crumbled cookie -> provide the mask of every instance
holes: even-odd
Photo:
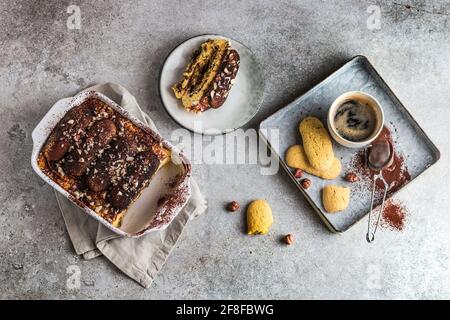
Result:
[[[323,205],[326,211],[330,213],[338,212],[344,210],[348,207],[350,196],[350,189],[345,187],[341,187],[336,185],[329,185],[325,186],[322,192],[322,197]]]
[[[332,142],[327,130],[319,119],[314,117],[307,117],[299,124],[299,130],[302,137],[304,150],[308,160],[312,167],[318,170],[325,170],[331,167],[335,158],[332,146]]]
[[[300,169],[308,173],[319,177],[325,179],[332,180],[338,177],[341,172],[341,163],[338,158],[334,158],[332,164],[328,169],[324,170],[319,170],[312,167],[308,160],[304,150],[301,145],[295,145],[290,147],[286,153],[286,161],[287,165],[293,168]]]

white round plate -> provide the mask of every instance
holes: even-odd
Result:
[[[162,69],[160,77],[160,96],[163,104],[170,116],[180,125],[194,132],[207,135],[216,135],[230,132],[241,127],[251,120],[258,111],[263,100],[264,86],[264,76],[261,68],[255,56],[249,48],[239,42],[217,35],[202,35],[187,40],[174,49],[167,57]],[[240,56],[240,67],[234,84],[225,103],[219,109],[210,109],[204,112],[196,114],[185,110],[180,100],[176,99],[172,87],[176,83],[182,78],[182,74],[188,63],[191,61],[192,53],[199,48],[202,43],[209,39],[218,38],[227,39],[231,41],[231,47],[237,50]]]

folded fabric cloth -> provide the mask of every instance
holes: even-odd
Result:
[[[116,234],[89,216],[62,195],[55,191],[56,198],[76,253],[86,259],[91,259],[103,255],[127,275],[139,283],[144,287],[148,288],[165,262],[187,223],[191,219],[205,212],[207,208],[207,203],[195,180],[191,177],[191,184],[192,194],[190,200],[165,230],[151,233],[135,239],[121,236]],[[148,115],[141,110],[134,96],[121,85],[110,83],[93,86],[87,89],[102,93],[120,105],[155,131],[157,130],[153,122]]]

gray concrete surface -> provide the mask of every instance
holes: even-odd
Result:
[[[355,298],[450,298],[449,136],[450,110],[450,2],[446,1],[302,1],[228,1],[219,10],[213,1],[20,1],[0,0],[0,204],[0,298],[124,298],[139,299],[162,298]],[[340,236],[329,233],[310,207],[282,172],[274,176],[261,176],[257,165],[198,165],[193,170],[209,201],[209,209],[205,215],[189,223],[177,246],[150,289],[145,290],[122,274],[104,258],[86,261],[75,256],[51,188],[36,176],[30,167],[31,131],[52,104],[60,98],[72,95],[91,84],[108,81],[118,82],[129,88],[143,107],[155,120],[163,135],[168,136],[177,126],[163,111],[157,92],[158,74],[166,54],[180,41],[201,33],[218,33],[237,39],[254,50],[265,67],[267,86],[263,107],[248,127],[255,127],[262,120],[311,87],[354,55],[366,54],[442,152],[441,160],[398,196],[410,210],[406,230],[402,233],[381,231],[375,244],[369,245],[364,240],[366,224],[362,222]],[[269,235],[262,237],[248,237],[243,232],[243,213],[229,214],[222,209],[225,202],[235,200],[244,203],[263,196],[271,203],[276,221]],[[71,3],[81,7],[82,30],[68,30],[66,9]],[[367,27],[368,7],[373,4],[381,8],[380,30],[371,30]],[[76,265],[81,272],[81,285],[77,290],[67,286],[67,267]],[[280,234],[295,233],[296,244],[287,248],[278,241]]]

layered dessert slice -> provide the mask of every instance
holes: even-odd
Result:
[[[182,80],[174,85],[172,88],[177,99],[181,100],[184,107],[187,111],[202,112],[212,108],[218,108],[223,105],[235,81],[239,68],[240,58],[238,52],[232,48],[228,40],[220,39],[210,39],[203,43],[198,50],[194,52],[192,59],[184,71]]]

